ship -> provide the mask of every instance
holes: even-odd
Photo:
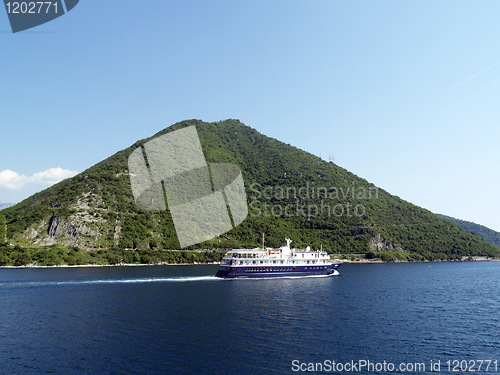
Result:
[[[338,269],[342,262],[337,259],[331,260],[327,252],[320,250],[313,251],[308,247],[302,250],[289,247],[292,241],[290,238],[285,238],[287,244],[277,249],[267,248],[243,249],[233,249],[225,254],[215,277],[224,278],[258,278],[281,277],[327,276],[339,275]]]

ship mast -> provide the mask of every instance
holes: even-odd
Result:
[[[265,250],[264,245],[264,234],[263,232],[262,243],[262,249]],[[269,250],[267,250],[267,254],[269,257]]]
[[[264,251],[264,233],[262,233],[262,248]]]

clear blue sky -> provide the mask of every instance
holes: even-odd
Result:
[[[179,121],[194,118],[212,122],[234,117],[263,133],[327,159],[332,153],[337,164],[402,198],[430,210],[488,226],[500,232],[499,168],[500,154],[500,1],[346,1],[334,0],[272,1],[131,1],[82,0],[71,12],[45,25],[12,35],[5,10],[0,9],[0,112],[2,155],[0,162],[0,202],[18,202],[60,178],[80,172],[135,142]]]

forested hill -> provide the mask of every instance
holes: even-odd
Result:
[[[334,253],[393,252],[397,257],[410,260],[419,259],[452,259],[470,255],[497,256],[500,249],[434,214],[392,195],[344,169],[285,143],[265,136],[236,120],[208,123],[197,120],[189,120],[172,125],[149,139],[141,140],[81,173],[2,211],[6,217],[7,241],[30,247],[58,244],[87,249],[109,248],[119,250],[124,248],[179,249],[179,244],[169,211],[143,211],[134,203],[128,171],[128,156],[137,148],[154,137],[192,125],[196,126],[207,163],[235,163],[242,171],[249,207],[248,217],[234,229],[220,236],[190,247],[196,249],[256,247],[261,243],[262,233],[266,233],[266,246],[275,247],[283,245],[285,236],[292,238],[294,247],[310,246],[314,249],[322,248]]]
[[[488,242],[497,246],[500,246],[500,233],[482,225],[471,222],[458,219],[448,216],[440,214],[436,214],[441,218],[448,221],[452,222],[458,225],[463,229],[469,232],[477,234],[480,237],[487,242]]]

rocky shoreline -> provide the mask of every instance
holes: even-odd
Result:
[[[160,263],[142,264],[131,264],[121,263],[112,265],[108,264],[103,265],[99,264],[73,265],[59,265],[45,266],[33,264],[30,264],[22,266],[0,266],[0,269],[11,269],[34,268],[36,269],[41,268],[77,268],[100,267],[124,267],[147,266],[182,266],[205,265],[217,265],[221,262],[201,263],[174,263],[158,262]]]
[[[97,264],[75,265],[61,265],[45,266],[33,264],[29,264],[24,266],[0,266],[0,269],[14,269],[33,268],[37,269],[48,268],[76,268],[99,267],[128,267],[151,266],[182,266],[205,265],[219,265],[221,262],[216,262],[200,263],[196,262],[192,263],[175,263],[157,262],[159,263],[143,264],[130,264],[122,263],[110,265],[110,264],[103,265]],[[498,258],[478,257],[471,257],[474,259],[450,260],[420,261],[399,261],[401,260],[385,262],[380,259],[368,259],[358,258],[355,260],[339,260],[343,263],[351,264],[373,264],[396,263],[429,263],[452,262],[461,262],[484,261],[500,261]]]

